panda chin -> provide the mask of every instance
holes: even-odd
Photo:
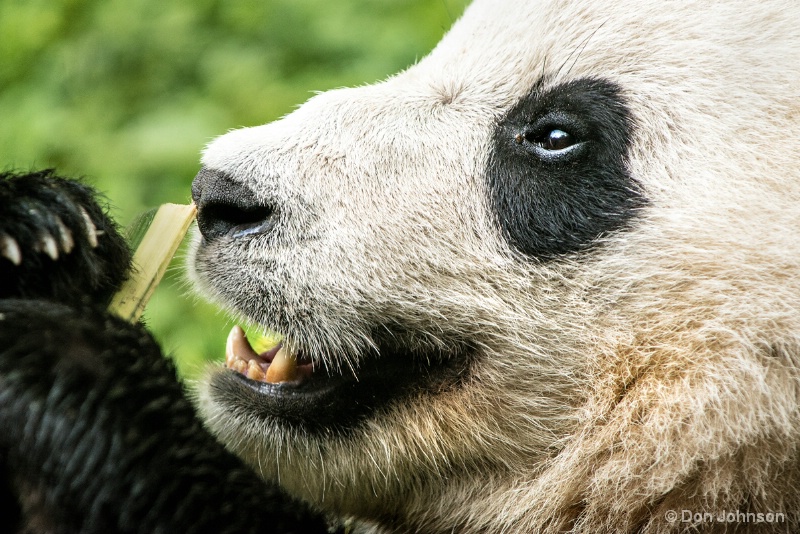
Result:
[[[241,328],[235,327],[229,336],[226,351],[226,366],[212,377],[210,385],[213,398],[232,413],[248,413],[266,421],[314,433],[345,433],[392,404],[409,398],[437,394],[458,386],[468,374],[471,359],[466,350],[454,350],[447,353],[436,351],[424,354],[389,345],[380,346],[377,355],[363,356],[357,369],[341,373],[312,364],[312,360],[301,352],[295,355],[280,355],[285,351],[280,343],[260,353],[252,348]],[[277,365],[285,367],[277,372],[272,367]]]

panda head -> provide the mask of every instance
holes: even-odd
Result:
[[[427,58],[380,84],[321,93],[279,122],[230,132],[209,144],[192,191],[199,207],[199,234],[193,250],[193,276],[203,293],[250,321],[279,333],[301,368],[292,382],[266,383],[225,368],[210,373],[200,389],[200,406],[208,425],[229,448],[288,491],[333,512],[424,530],[500,530],[514,524],[538,527],[603,516],[615,495],[626,522],[695,474],[693,460],[715,458],[780,426],[765,409],[785,401],[764,390],[786,385],[758,365],[767,353],[798,358],[798,278],[785,275],[799,260],[797,240],[800,157],[797,7],[790,3],[626,2],[575,1],[559,2],[477,0]],[[673,431],[680,425],[706,425],[707,436],[680,438]]]

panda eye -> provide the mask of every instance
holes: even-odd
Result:
[[[532,139],[527,139],[531,142],[548,151],[559,151],[564,150],[575,144],[576,140],[573,135],[563,130],[555,128],[549,131],[544,136],[537,136]]]
[[[517,132],[514,137],[515,141],[524,150],[534,155],[542,161],[554,163],[570,161],[584,152],[578,149],[585,145],[584,130],[574,124],[575,122],[559,115],[555,125],[553,116],[546,117],[536,123],[527,125]]]
[[[576,136],[563,129],[554,127],[538,131],[528,131],[523,134],[517,134],[516,139],[518,144],[526,143],[530,145],[538,152],[542,151],[555,155],[554,153],[562,153],[579,143]]]

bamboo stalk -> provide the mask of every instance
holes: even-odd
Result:
[[[132,270],[130,276],[114,296],[109,306],[109,311],[133,323],[137,322],[165,271],[195,217],[197,211],[195,205],[164,204],[160,206],[134,254]]]

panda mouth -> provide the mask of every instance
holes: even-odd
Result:
[[[281,341],[259,353],[254,350],[242,328],[237,325],[230,331],[226,345],[226,367],[254,381],[272,384],[283,384],[290,387],[298,387],[310,379],[313,373],[313,365],[310,359],[300,354],[291,354]]]
[[[280,341],[259,353],[253,348],[242,329],[237,326],[232,329],[227,341],[225,366],[228,371],[216,375],[212,382],[217,400],[236,411],[244,409],[262,419],[312,432],[347,432],[376,412],[408,397],[440,394],[458,386],[468,375],[471,358],[467,351],[461,350],[419,352],[388,344],[381,346],[376,354],[362,357],[359,366],[351,372],[339,373],[315,363],[301,351],[291,355]]]

